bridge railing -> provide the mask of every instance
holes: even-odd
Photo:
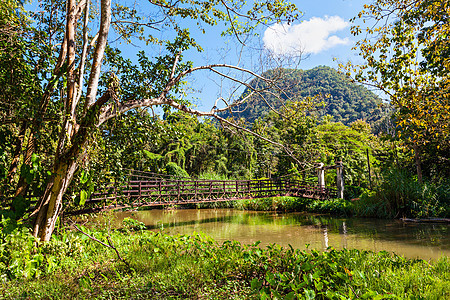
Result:
[[[125,185],[117,187],[111,184],[100,191],[92,194],[89,203],[105,202],[109,200],[119,199],[126,200],[133,202],[151,202],[163,204],[164,203],[182,203],[199,202],[232,200],[240,198],[255,198],[284,195],[300,196],[310,198],[327,198],[337,192],[331,189],[308,185],[301,181],[287,178],[244,180],[236,180],[232,181],[224,180],[177,180],[162,178],[143,178],[140,180],[131,180]]]

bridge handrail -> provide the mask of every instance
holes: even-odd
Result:
[[[327,187],[323,188],[316,185],[310,185],[297,179],[285,178],[252,179],[242,180],[215,180],[197,179],[193,180],[156,178],[145,178],[148,180],[130,180],[125,184],[119,186],[109,185],[103,188],[103,191],[93,193],[88,201],[90,203],[123,197],[128,198],[151,198],[172,197],[183,198],[194,195],[202,197],[220,194],[227,195],[247,194],[264,193],[272,194],[278,192],[281,194],[298,193],[302,192],[306,196],[312,196],[326,197],[335,192],[333,188]]]

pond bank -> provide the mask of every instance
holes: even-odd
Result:
[[[383,299],[387,297],[437,299],[444,299],[450,297],[450,264],[447,258],[431,263],[421,260],[409,260],[384,251],[376,252],[354,250],[302,251],[273,245],[261,248],[256,244],[244,246],[237,242],[228,241],[219,243],[204,235],[173,236],[147,231],[132,232],[127,229],[123,232],[100,228],[84,229],[99,240],[106,241],[108,237],[131,267],[118,260],[114,251],[76,232],[62,231],[51,241],[34,252],[34,265],[18,264],[25,272],[17,273],[15,278],[6,278],[14,274],[4,275],[0,290],[1,299],[35,299],[39,298],[72,299],[103,299],[107,298],[120,299],[198,299],[261,299],[274,298],[297,299],[328,298],[332,299],[349,298]],[[33,249],[27,244],[20,244],[16,234],[16,239],[9,244],[10,251],[20,251],[22,256]]]

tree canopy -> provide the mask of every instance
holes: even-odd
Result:
[[[425,159],[432,168],[448,173],[448,162],[450,150],[450,117],[449,82],[448,69],[450,60],[448,44],[450,5],[446,0],[419,0],[397,1],[378,0],[371,4],[366,5],[356,18],[366,20],[369,25],[365,28],[360,25],[352,26],[353,34],[361,37],[355,48],[359,50],[359,54],[366,62],[362,65],[348,64],[344,66],[346,73],[356,81],[376,88],[389,95],[390,101],[395,110],[394,117],[397,137],[415,152],[418,175],[421,179],[421,160]],[[423,152],[426,157],[421,157]]]

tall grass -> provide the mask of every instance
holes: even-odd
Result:
[[[425,182],[421,184],[407,172],[402,170],[392,169],[384,175],[383,182],[373,191],[365,191],[361,197],[360,201],[356,202],[354,208],[355,214],[360,216],[379,217],[391,218],[400,217],[413,217],[417,218],[440,217],[447,217],[450,213],[449,207],[450,201],[450,182],[435,183],[431,182]]]

